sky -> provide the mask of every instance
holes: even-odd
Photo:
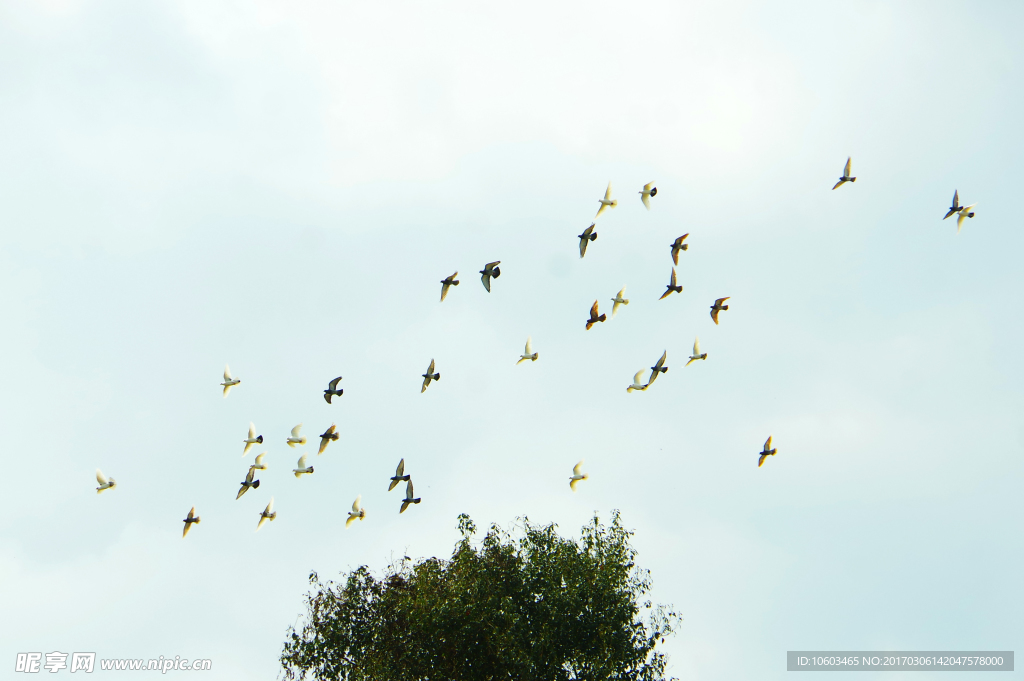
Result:
[[[652,597],[683,615],[679,633],[665,643],[669,675],[685,679],[784,678],[787,650],[1022,650],[1022,561],[1024,268],[1019,195],[1024,71],[1020,3],[435,2],[0,0],[0,445],[7,479],[0,530],[0,664],[12,665],[18,652],[95,651],[98,658],[211,658],[214,679],[274,679],[288,627],[299,623],[311,570],[328,580],[364,564],[378,573],[397,558],[449,557],[463,511],[482,528],[526,517],[574,537],[591,517],[619,509],[654,585]],[[401,457],[424,502],[399,516],[401,490],[385,491]],[[666,352],[669,369],[648,392],[626,393],[633,374]],[[619,206],[602,214],[584,260],[577,244],[610,180]],[[677,273],[684,292],[658,301],[671,274],[670,242],[690,233]],[[623,285],[631,304],[589,332],[583,326],[594,299],[606,313]],[[254,453],[268,451],[261,487],[234,499]],[[978,212],[960,231],[944,216],[954,190]],[[314,437],[334,422],[341,436],[318,458]],[[497,259],[503,272],[487,294],[476,272]],[[345,529],[346,510],[361,493],[368,518]],[[242,381],[225,400],[218,385],[226,362]],[[420,377],[433,357],[443,378],[421,395]],[[305,450],[316,472],[297,481],[289,471]],[[254,533],[259,512],[273,495],[278,518]],[[439,304],[440,280],[458,269],[462,283]],[[241,457],[250,420],[267,442]],[[567,479],[581,457],[590,476],[573,494]],[[337,374],[346,393],[328,406],[321,392]],[[182,541],[181,520],[193,505],[203,521]],[[95,468],[117,479],[117,489],[96,495]],[[831,191],[849,155],[858,181]],[[284,440],[298,422],[311,445],[291,450]],[[731,306],[715,327],[707,308],[724,295]],[[779,452],[758,469],[757,454],[769,434]],[[683,367],[697,335],[708,360]],[[653,180],[659,191],[647,212],[637,192]],[[539,361],[515,365],[529,335]]]

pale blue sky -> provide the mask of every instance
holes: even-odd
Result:
[[[525,515],[574,535],[593,513],[619,508],[655,584],[654,600],[673,604],[686,621],[666,646],[672,675],[687,679],[782,678],[790,649],[1022,649],[1021,529],[1024,274],[1019,209],[1024,8],[1014,3],[519,3],[514,7],[465,3],[0,1],[0,436],[7,479],[0,531],[0,665],[13,664],[16,652],[95,651],[101,657],[210,657],[218,679],[273,679],[287,628],[300,612],[310,569],[328,578],[364,563],[379,571],[394,557],[448,556],[457,537],[456,515],[468,511],[480,527]],[[342,435],[301,481],[289,474],[300,452],[282,444],[298,421],[311,438],[335,421]],[[267,439],[269,465],[259,489],[233,499],[248,462],[239,453],[250,420]],[[598,222],[599,238],[580,262],[575,237],[589,223],[609,179],[621,204]],[[588,307],[626,285],[631,304],[610,322],[584,332]],[[424,502],[399,517],[400,491],[384,491],[401,456]],[[671,270],[668,243],[686,231],[692,244],[679,263],[683,293],[658,302]],[[624,387],[667,348],[669,372],[647,393],[627,395]],[[955,188],[979,213],[962,230],[941,219]],[[488,296],[475,273],[489,260],[501,260],[502,275]],[[345,509],[362,493],[369,518],[345,530]],[[225,361],[243,381],[225,401],[217,387]],[[418,379],[433,356],[443,379],[421,396]],[[257,515],[272,494],[280,517],[255,535]],[[458,268],[463,284],[438,305],[439,280]],[[591,477],[572,495],[567,478],[581,456]],[[180,520],[194,504],[204,521],[182,542]],[[346,395],[327,406],[320,392],[340,373]],[[859,181],[831,192],[848,154]],[[780,453],[758,470],[757,451],[771,433]],[[118,479],[118,489],[96,496],[95,467]],[[532,334],[539,362],[515,366],[526,337]],[[696,334],[710,358],[682,368]],[[636,192],[653,179],[660,191],[647,213]],[[719,296],[733,297],[717,328],[707,308]]]

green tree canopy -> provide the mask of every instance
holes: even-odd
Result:
[[[680,620],[676,614],[645,600],[651,586],[650,575],[633,564],[637,552],[628,544],[632,532],[622,528],[618,512],[613,512],[611,524],[603,526],[596,515],[575,541],[558,536],[555,525],[536,526],[523,517],[516,537],[494,525],[480,544],[474,546],[475,525],[466,514],[458,517],[462,537],[448,561],[432,557],[413,564],[407,559],[390,567],[379,581],[364,565],[349,574],[343,583],[321,582],[315,572],[310,575],[312,590],[306,597],[305,621],[299,631],[291,628],[281,658],[286,678],[355,681],[599,680],[660,680],[666,659],[654,649]]]

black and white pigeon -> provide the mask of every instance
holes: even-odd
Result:
[[[454,278],[458,276],[458,270],[441,281],[442,289],[440,301],[443,302],[448,294],[450,287],[459,285],[460,281]]]
[[[481,280],[487,292],[491,292],[491,278],[497,279],[500,275],[500,269],[498,266],[501,261],[495,261],[485,265],[484,269],[479,272],[482,274]]]
[[[425,392],[431,381],[439,381],[440,377],[439,372],[435,373],[435,360],[432,359],[426,373],[422,375],[423,381],[421,389],[421,393]]]
[[[407,483],[406,492],[406,496],[403,501],[401,506],[400,513],[403,513],[410,504],[418,504],[421,502],[421,498],[415,498],[413,484],[411,478]]]
[[[582,234],[578,235],[580,242],[579,247],[581,260],[585,255],[589,242],[596,240],[598,235],[594,230],[596,223],[592,223],[589,227],[586,228]]]
[[[340,396],[344,393],[344,389],[338,389],[337,386],[343,377],[339,376],[329,382],[329,386],[328,389],[324,390],[324,398],[328,404],[332,404],[332,396]]]

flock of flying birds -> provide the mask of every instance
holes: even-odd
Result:
[[[607,209],[617,207],[618,201],[612,198],[612,186],[610,181],[591,225],[578,235],[580,258],[585,256],[588,245],[597,239],[596,221]],[[628,393],[648,390],[660,374],[668,372],[666,350],[650,371],[647,381],[643,383],[643,375],[648,369],[637,370],[632,382],[626,389]],[[405,473],[404,457],[399,462],[394,476],[390,477],[389,492],[401,482],[406,482],[405,496],[402,500],[399,513],[404,513],[409,506],[422,501],[415,496],[411,475]],[[679,252],[688,250],[687,233],[675,239],[669,246],[673,263],[669,284],[659,300],[684,289],[677,282],[676,267],[679,263]],[[255,478],[257,471],[267,470],[264,452],[256,456],[238,490],[236,500],[241,498],[250,488],[258,488],[261,481]],[[955,189],[952,203],[943,220],[957,214],[957,232],[961,230],[964,220],[975,216],[977,203],[962,207]],[[500,261],[488,262],[480,272],[483,287],[490,293],[492,281],[500,276]],[[356,520],[364,520],[367,513],[360,494],[355,500],[346,521],[346,528]],[[599,302],[595,300],[584,326],[589,331],[595,324],[607,321],[607,315],[599,312]],[[422,376],[421,393],[441,377],[432,358],[426,372]],[[710,308],[710,317],[718,326],[720,313],[729,309],[728,296],[716,299]],[[257,435],[254,423],[250,424],[242,455],[247,455],[253,445],[264,443],[263,435]],[[307,455],[303,452],[292,472],[296,478],[314,473],[314,467],[308,464]],[[323,454],[330,442],[340,439],[333,423],[320,437],[319,454]],[[232,376],[226,364],[221,385],[224,399],[241,380]],[[306,445],[308,439],[301,433],[302,423],[294,427],[286,441],[287,446]],[[256,530],[277,517],[272,498],[260,514]],[[579,482],[588,479],[588,474],[582,472],[583,459],[574,466],[569,486],[574,493]],[[96,469],[97,493],[115,488],[117,482]],[[343,377],[339,376],[330,381],[323,397],[330,405],[333,398],[345,392],[337,387]],[[644,206],[650,211],[650,200],[659,193],[653,182],[645,185],[639,193]],[[441,303],[445,300],[452,286],[459,286],[457,271],[441,281]],[[536,361],[540,354],[533,349],[532,337],[527,337],[524,352],[517,362]],[[758,467],[762,466],[767,457],[777,454],[770,435],[758,455]],[[613,298],[612,318],[616,316],[621,306],[630,304],[623,287]],[[851,173],[851,158],[847,159],[842,175],[832,189],[857,180]],[[708,353],[702,352],[698,336],[685,366],[699,360],[707,360]],[[201,522],[193,506],[184,520],[183,537],[187,536],[192,525]]]

